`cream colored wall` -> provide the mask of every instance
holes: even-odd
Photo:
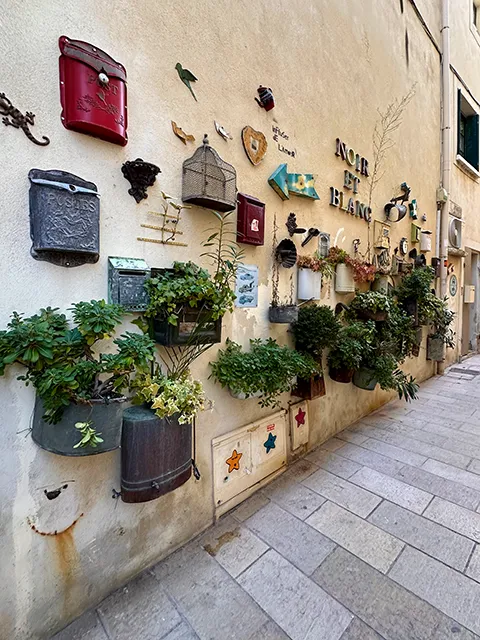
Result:
[[[199,241],[212,220],[208,212],[197,208],[186,214],[181,225],[188,248],[169,248],[137,242],[136,238],[149,210],[159,209],[161,189],[178,198],[181,193],[181,164],[198,145],[185,147],[171,132],[171,118],[200,141],[206,131],[219,154],[238,169],[238,189],[264,200],[267,213],[266,243],[263,248],[246,247],[246,262],[260,265],[259,309],[237,311],[224,319],[223,335],[247,345],[249,338],[273,336],[285,344],[289,339],[285,326],[273,326],[266,321],[271,292],[271,232],[275,213],[283,234],[288,212],[295,211],[299,224],[338,235],[340,246],[351,252],[353,238],[360,238],[362,253],[367,247],[367,223],[329,206],[329,186],[342,187],[345,164],[334,154],[337,135],[372,162],[372,134],[378,113],[416,84],[416,92],[384,165],[385,174],[374,196],[374,218],[383,219],[383,206],[406,180],[428,220],[422,227],[435,230],[435,192],[439,179],[439,57],[407,1],[403,16],[398,3],[345,0],[263,0],[238,0],[220,4],[211,0],[129,2],[34,0],[27,5],[9,0],[1,15],[2,89],[19,109],[36,112],[35,134],[51,136],[51,144],[45,148],[35,147],[18,129],[0,129],[3,164],[1,206],[3,213],[4,250],[0,254],[3,279],[0,321],[3,328],[12,309],[30,314],[47,305],[69,308],[71,302],[107,296],[107,261],[108,255],[142,257],[152,266],[169,266],[173,260],[199,260]],[[111,500],[112,488],[119,489],[119,451],[85,459],[62,458],[38,449],[27,434],[35,395],[14,378],[20,369],[0,380],[2,459],[0,467],[1,541],[0,581],[4,586],[0,607],[0,638],[44,638],[140,571],[209,525],[213,519],[211,439],[269,413],[252,400],[239,402],[208,380],[208,363],[219,347],[213,347],[193,368],[216,407],[198,418],[197,457],[203,477],[156,501],[137,506]],[[33,260],[29,254],[28,171],[33,168],[66,170],[96,183],[101,195],[101,256],[98,264],[66,269]],[[124,63],[128,74],[129,144],[124,149],[62,128],[58,89],[58,38],[61,34],[91,42]],[[311,403],[312,432],[310,446],[314,446],[387,400],[387,393],[369,393],[327,380],[327,396]],[[319,203],[295,198],[283,203],[267,184],[268,175],[287,159],[290,171],[316,172]],[[129,186],[119,170],[123,161],[139,157],[158,164],[162,171],[147,200],[137,205],[127,191]],[[251,166],[241,146],[240,131],[247,124],[266,133],[270,149],[260,167]],[[298,155],[294,161],[275,149],[271,129],[273,123],[288,133]],[[197,104],[178,78],[174,66],[179,61],[197,75]],[[273,88],[277,107],[268,114],[253,101],[260,82]],[[406,365],[421,380],[431,375],[434,367],[422,356]],[[61,530],[79,518],[66,535],[42,537],[31,530],[27,518],[36,517],[41,530]],[[69,488],[56,501],[46,501],[43,490],[69,480]],[[391,226],[394,247],[402,236],[410,237],[410,221]],[[226,143],[214,131],[213,120],[217,119],[235,139]],[[334,306],[339,298],[326,286],[322,301]],[[407,69],[403,32],[408,27],[410,61]],[[367,184],[362,180],[359,197],[367,201]],[[438,13],[428,8],[429,17],[438,23]]]

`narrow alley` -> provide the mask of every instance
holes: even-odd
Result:
[[[218,521],[216,525],[103,601],[95,611],[90,611],[54,637],[58,640],[234,640],[283,640],[381,640],[472,640],[480,635],[480,357],[475,356],[422,384],[418,399],[409,405],[396,400],[341,432],[287,470],[282,476]]]

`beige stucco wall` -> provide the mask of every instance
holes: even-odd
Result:
[[[199,241],[211,221],[208,212],[197,208],[186,214],[181,225],[188,248],[165,248],[136,241],[148,210],[159,210],[161,189],[178,198],[181,192],[181,164],[198,145],[185,147],[171,132],[171,118],[200,141],[206,131],[219,154],[238,169],[238,189],[262,199],[267,205],[266,243],[263,248],[246,247],[245,262],[260,265],[259,309],[238,311],[224,320],[223,334],[247,345],[249,338],[273,336],[283,343],[289,339],[284,326],[271,326],[266,319],[270,299],[271,233],[275,213],[281,230],[291,210],[303,227],[316,226],[339,239],[339,245],[351,252],[353,239],[360,238],[362,253],[367,247],[367,223],[329,206],[329,186],[342,187],[345,164],[334,154],[337,135],[372,162],[372,131],[381,111],[416,84],[416,93],[384,164],[385,174],[374,196],[373,218],[383,219],[383,205],[398,192],[399,183],[407,181],[427,220],[422,227],[435,231],[435,191],[439,181],[439,69],[439,57],[407,1],[403,16],[398,3],[345,0],[237,0],[219,4],[211,0],[129,2],[34,0],[27,5],[9,0],[1,15],[2,89],[19,109],[36,112],[35,134],[51,136],[51,144],[44,149],[31,144],[20,130],[0,129],[3,164],[1,200],[4,248],[0,255],[3,278],[0,326],[4,326],[12,309],[30,314],[47,305],[69,308],[71,302],[106,297],[108,255],[142,257],[152,266],[169,266],[173,260],[199,260]],[[1,428],[0,501],[1,560],[0,639],[45,638],[115,588],[210,524],[213,517],[211,439],[269,413],[252,401],[237,401],[208,380],[208,361],[215,357],[216,347],[195,364],[194,374],[202,380],[216,408],[198,418],[197,457],[202,475],[166,497],[143,505],[128,505],[112,499],[112,488],[119,489],[119,451],[79,460],[58,457],[37,448],[27,433],[35,395],[15,379],[20,370],[0,379]],[[101,261],[69,270],[33,260],[30,255],[27,172],[33,168],[66,170],[96,183],[101,195]],[[61,34],[91,42],[124,63],[128,73],[129,143],[125,149],[63,129],[60,120],[57,40]],[[312,447],[386,401],[388,395],[381,392],[368,393],[327,379],[327,396],[311,403]],[[268,175],[287,159],[290,171],[316,172],[319,203],[295,198],[283,203],[267,184]],[[158,164],[162,171],[147,200],[137,206],[119,169],[123,161],[139,157]],[[258,167],[251,166],[241,146],[240,131],[247,124],[266,133],[270,147],[264,162]],[[289,134],[298,158],[290,159],[275,148],[271,128],[274,123]],[[198,76],[196,103],[178,78],[174,66],[179,61]],[[253,101],[260,82],[272,87],[278,105],[268,114]],[[423,349],[419,358],[406,365],[421,380],[434,372]],[[39,530],[61,530],[79,518],[67,535],[41,537],[30,528],[28,518],[36,518]],[[402,236],[410,237],[409,218],[391,228],[394,247]],[[56,501],[46,501],[43,491],[69,481],[69,487]],[[227,143],[214,132],[213,121],[218,120],[235,138]],[[426,3],[432,31],[438,30],[439,13]],[[402,31],[408,27],[410,48],[407,68]],[[337,303],[332,287],[323,288],[324,303]],[[367,201],[367,185],[362,180],[359,196]],[[289,275],[281,274],[285,287]]]

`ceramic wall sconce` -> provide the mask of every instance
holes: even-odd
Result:
[[[124,176],[130,183],[131,187],[127,192],[134,197],[137,203],[148,197],[147,188],[151,186],[155,183],[156,177],[161,171],[159,167],[153,164],[144,161],[140,158],[138,158],[134,161],[127,161],[122,166],[122,172]]]
[[[287,164],[281,164],[268,179],[268,183],[272,187],[282,200],[290,199],[290,195],[294,195],[315,200],[320,199],[315,189],[315,175],[307,173],[301,174],[288,173]]]
[[[70,39],[62,35],[59,40],[61,55],[59,60],[60,74],[60,94],[62,109],[61,119],[64,126],[68,129],[87,134],[123,146],[127,144],[127,108],[126,69],[103,51],[84,41]]]
[[[73,267],[89,263],[96,263],[99,258],[99,222],[100,202],[96,185],[72,174],[59,170],[47,170],[32,169],[29,173],[30,187],[30,231],[32,242],[31,255],[36,259],[50,262],[58,266]]]

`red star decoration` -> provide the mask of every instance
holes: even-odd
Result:
[[[301,408],[300,407],[296,416],[295,415],[295,419],[297,422],[297,427],[301,427],[300,426],[305,424],[305,420],[306,412]]]

